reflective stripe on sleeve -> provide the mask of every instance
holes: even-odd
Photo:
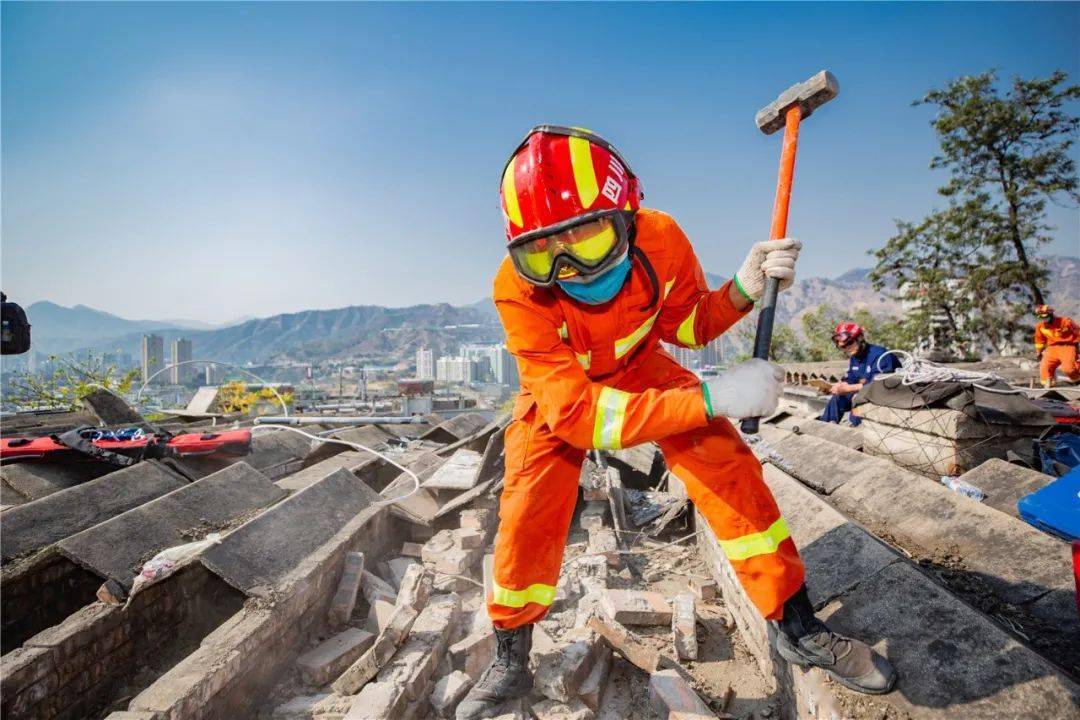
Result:
[[[556,592],[555,586],[538,583],[532,585],[522,590],[513,590],[499,585],[493,582],[492,603],[512,608],[522,608],[529,602],[549,607],[553,602]]]
[[[687,318],[682,321],[677,329],[676,338],[679,343],[689,348],[696,349],[702,347],[696,342],[695,327],[697,305],[695,305]]]
[[[615,358],[619,359],[626,355],[643,339],[649,334],[660,313],[659,309],[640,326],[627,336],[616,340],[615,345]],[[665,284],[663,295],[665,301],[676,279],[672,279]]]
[[[783,540],[790,537],[790,533],[785,521],[782,517],[777,520],[765,531],[749,534],[729,540],[720,540],[719,544],[730,561],[743,560],[760,555],[772,553],[776,551]]]
[[[583,354],[579,353],[575,353],[576,358],[579,363],[586,372],[591,366],[591,350]]]
[[[616,450],[622,448],[622,433],[628,401],[630,397],[629,393],[603,386],[598,399],[593,434],[593,448],[602,449]]]

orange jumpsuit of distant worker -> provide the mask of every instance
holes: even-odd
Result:
[[[613,450],[656,440],[672,473],[685,484],[690,498],[713,529],[747,593],[765,618],[779,619],[785,602],[804,584],[804,567],[777,506],[762,478],[761,466],[726,418],[708,420],[699,380],[659,346],[660,340],[685,347],[701,347],[744,316],[730,303],[728,285],[710,292],[690,243],[670,215],[643,208],[636,213],[636,245],[649,257],[659,285],[657,303],[649,305],[653,287],[640,260],[615,299],[599,307],[576,302],[560,292],[533,287],[519,277],[509,258],[503,261],[494,283],[494,300],[507,336],[508,349],[518,360],[522,388],[505,434],[506,466],[489,613],[497,627],[508,630],[541,619],[553,602],[568,530],[576,502],[581,467],[587,448]]]
[[[1037,323],[1034,334],[1034,343],[1036,351],[1041,353],[1040,376],[1043,385],[1048,387],[1053,384],[1055,373],[1058,368],[1073,382],[1080,380],[1080,368],[1077,364],[1077,344],[1080,340],[1080,327],[1070,318],[1062,316],[1054,316],[1050,321]]]

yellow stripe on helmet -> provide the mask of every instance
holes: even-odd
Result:
[[[578,194],[583,208],[589,209],[599,194],[599,189],[593,164],[591,152],[591,144],[588,140],[578,137],[568,137],[569,143],[571,162]]]
[[[510,161],[505,170],[502,182],[502,193],[505,211],[508,218],[516,227],[523,227],[523,220],[516,191],[515,178],[515,163],[516,157]]]

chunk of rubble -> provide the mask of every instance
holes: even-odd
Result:
[[[608,503],[606,499],[603,501],[597,501],[587,502],[579,517],[579,526],[583,529],[587,531],[603,527],[605,518],[608,510]]]
[[[683,660],[696,660],[698,656],[698,645],[696,631],[696,607],[695,596],[688,591],[677,595],[673,602],[672,625],[673,641],[678,659]]]
[[[394,587],[378,576],[367,570],[363,570],[361,580],[361,590],[369,606],[378,600],[394,603],[396,597],[396,592]]]
[[[348,628],[323,642],[300,656],[295,663],[302,680],[310,685],[319,686],[325,685],[338,676],[364,652],[375,641],[375,635],[368,631],[356,628]]]
[[[329,610],[328,617],[331,625],[338,626],[346,624],[353,612],[364,569],[364,554],[357,552],[348,552],[345,557],[343,571]]]
[[[473,681],[466,673],[459,671],[454,671],[437,681],[429,699],[433,710],[441,718],[452,718],[457,706],[472,687]]]
[[[609,617],[625,625],[669,625],[672,621],[672,608],[662,594],[654,592],[623,589],[606,589],[601,595],[600,604]]]
[[[403,580],[410,567],[419,563],[414,558],[404,557],[400,557],[391,560],[388,562],[391,578],[395,586],[400,587]]]
[[[568,703],[564,703],[548,699],[532,705],[532,710],[538,720],[592,720],[595,716],[595,711],[579,699],[574,699]]]
[[[429,489],[462,491],[471,489],[476,485],[482,457],[480,453],[466,449],[459,449],[424,482],[424,487]]]
[[[534,673],[534,688],[548,698],[565,703],[577,698],[578,691],[603,654],[603,644],[594,632],[582,631],[579,637],[568,644],[558,644],[547,641],[538,641],[539,649],[535,648],[530,660]]]
[[[655,649],[644,643],[621,624],[607,616],[602,612],[597,612],[590,617],[586,626],[597,633],[612,649],[620,654],[632,664],[647,673],[653,673],[660,669],[660,655]]]
[[[486,631],[474,632],[449,647],[449,655],[453,668],[466,674],[475,681],[490,663],[495,652],[495,636],[494,631],[490,625]]]
[[[611,658],[612,653],[610,647],[604,644],[601,655],[595,664],[592,670],[578,689],[578,693],[582,701],[595,712],[599,710],[600,701],[606,688],[612,663]]]
[[[622,561],[616,536],[611,528],[602,527],[589,530],[588,553],[602,555],[610,567],[621,567]]]
[[[664,719],[693,720],[715,720],[717,716],[696,693],[684,676],[674,669],[668,669],[651,674],[650,680],[650,699],[656,712]]]
[[[691,586],[697,598],[701,600],[715,600],[718,596],[718,586],[715,580],[708,578],[703,578],[695,576],[691,578]]]

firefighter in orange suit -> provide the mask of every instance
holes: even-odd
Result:
[[[1040,364],[1040,379],[1043,387],[1053,387],[1056,372],[1059,368],[1072,382],[1080,381],[1080,368],[1077,363],[1077,349],[1080,342],[1080,328],[1074,320],[1064,316],[1056,316],[1052,307],[1044,304],[1036,307],[1036,315],[1039,319],[1034,332],[1034,344]]]
[[[568,530],[576,502],[581,464],[588,449],[613,450],[657,441],[671,470],[685,485],[691,499],[710,524],[749,597],[764,617],[775,622],[778,652],[794,663],[822,667],[845,685],[868,693],[888,692],[896,678],[892,667],[865,644],[833,633],[814,616],[804,585],[804,567],[783,517],[762,478],[761,467],[726,417],[763,416],[775,410],[780,392],[781,369],[763,360],[749,361],[703,383],[662,349],[659,341],[699,348],[743,317],[763,293],[766,275],[779,278],[783,287],[792,283],[800,243],[787,239],[755,244],[739,273],[718,290],[710,291],[691,245],[675,221],[663,212],[638,207],[642,195],[638,179],[614,147],[596,134],[579,128],[539,126],[515,149],[502,175],[501,198],[510,246],[494,281],[494,297],[510,351],[517,358],[522,388],[505,435],[506,465],[491,595],[486,599],[497,637],[497,656],[457,710],[458,720],[492,717],[532,687],[527,665],[532,625],[543,617],[553,602]]]

